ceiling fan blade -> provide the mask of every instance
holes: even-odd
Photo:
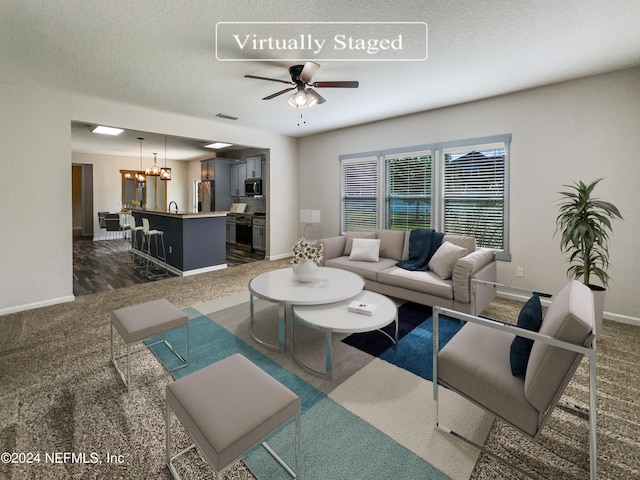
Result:
[[[245,78],[249,78],[256,79],[271,81],[278,82],[295,85],[294,82],[285,80],[277,79],[266,77],[251,75],[245,75]]]
[[[308,88],[306,92],[310,94],[316,99],[317,103],[317,104],[321,104],[327,102],[325,101],[327,100],[314,90],[310,88]]]
[[[308,84],[310,83],[312,77],[313,77],[320,67],[320,65],[314,62],[307,61],[304,66],[300,74],[300,80]]]
[[[313,87],[320,88],[359,88],[359,81],[328,81],[326,82],[316,82],[312,84]]]
[[[297,87],[294,86],[294,87],[284,89],[268,96],[263,98],[263,100],[268,100],[283,94],[292,90],[296,89]]]

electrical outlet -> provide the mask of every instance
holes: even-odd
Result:
[[[517,277],[523,278],[524,276],[524,272],[523,267],[517,267],[517,274],[516,272]]]

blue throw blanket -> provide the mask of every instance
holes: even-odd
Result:
[[[408,260],[402,260],[395,265],[406,270],[419,271],[427,271],[429,261],[441,244],[444,233],[437,232],[432,229],[421,229],[410,231],[409,252],[409,256]]]

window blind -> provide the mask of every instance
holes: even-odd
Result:
[[[431,152],[416,152],[395,156],[385,155],[385,182],[386,186],[385,205],[385,212],[386,228],[404,230],[431,228],[432,167],[432,157]]]
[[[505,224],[505,150],[504,146],[485,146],[444,149],[444,181],[443,186],[444,214],[444,231],[448,233],[472,236],[477,239],[478,245],[499,250],[505,250],[504,228]]]
[[[379,178],[377,157],[366,157],[362,158],[343,160],[341,165],[342,173],[341,197],[342,205],[342,217],[341,226],[342,232],[351,231],[358,227],[365,227],[376,228],[378,221],[378,188]]]

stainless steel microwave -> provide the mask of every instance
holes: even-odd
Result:
[[[262,179],[258,178],[245,179],[245,196],[257,196],[262,195]]]

